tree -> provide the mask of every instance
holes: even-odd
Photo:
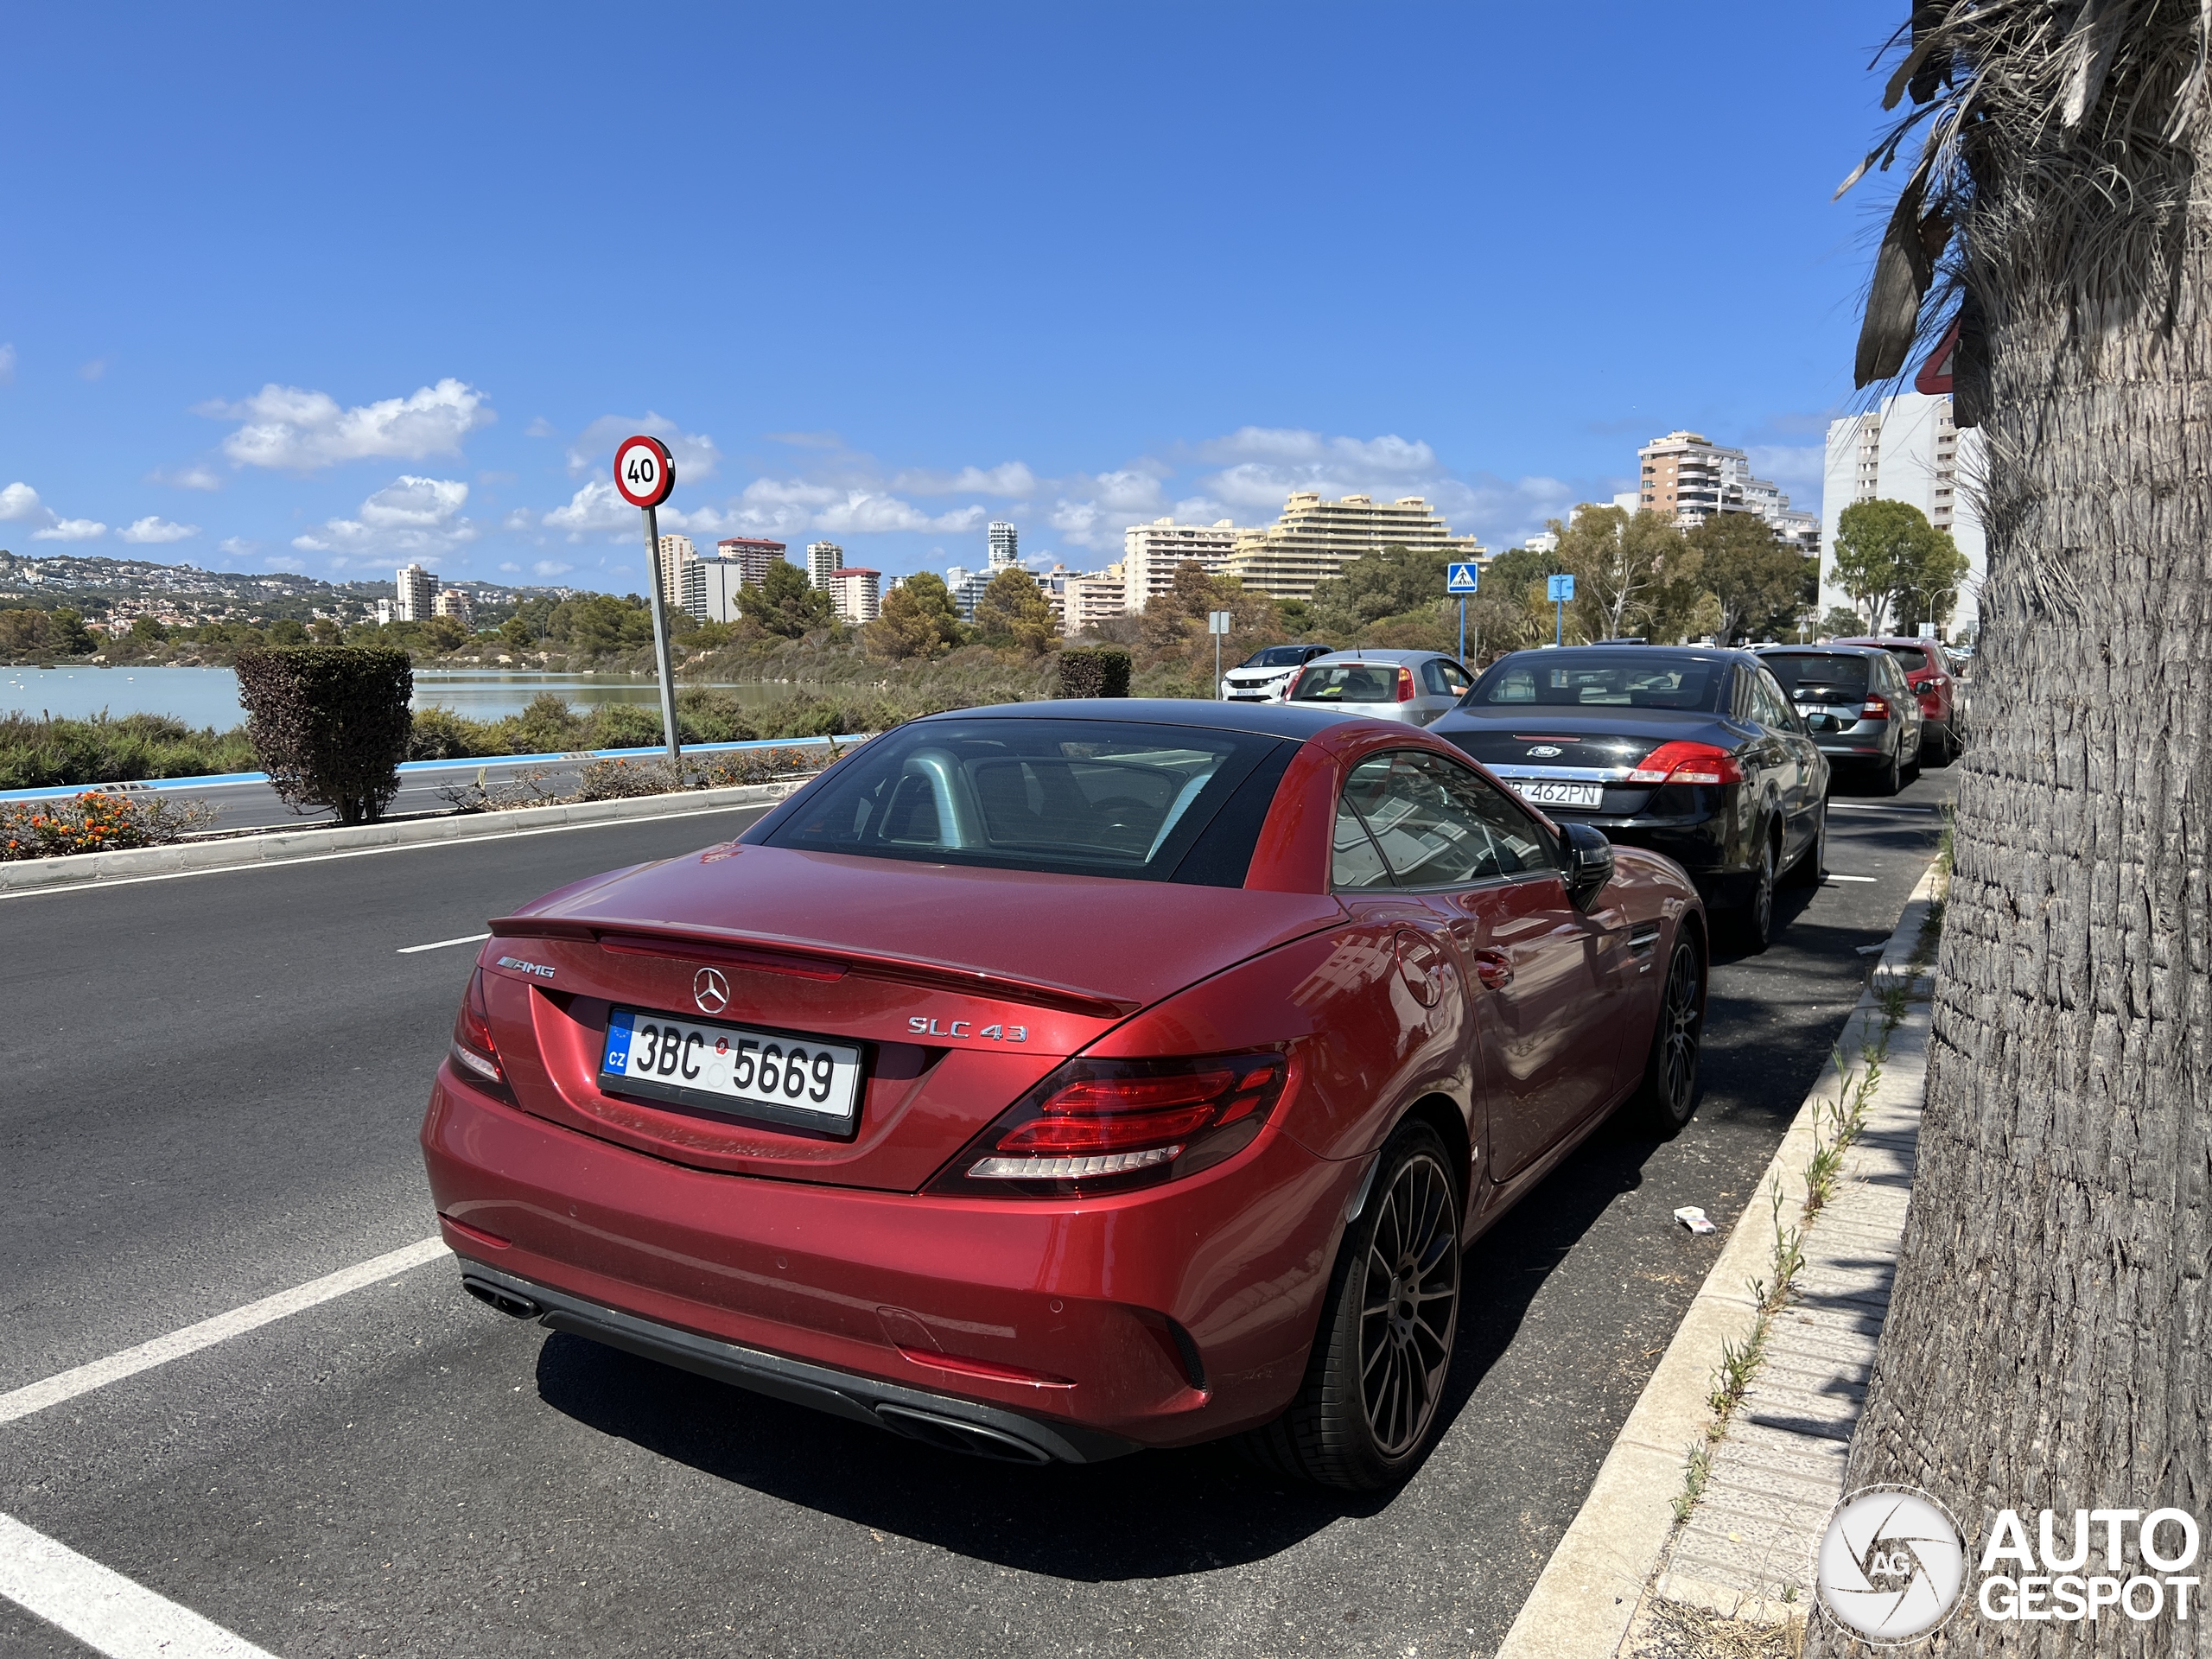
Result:
[[[1655,513],[1584,505],[1577,507],[1570,524],[1554,520],[1550,527],[1560,538],[1557,555],[1564,569],[1576,577],[1575,608],[1588,638],[1605,638],[1641,633],[1657,640],[1678,637],[1702,592],[1694,583],[1701,560],[1675,526]]]
[[[1468,607],[1469,653],[1477,664],[1504,652],[1534,646],[1553,637],[1554,619],[1553,607],[1546,596],[1548,578],[1565,570],[1555,552],[1524,546],[1500,553],[1482,573],[1479,588]]]
[[[1948,613],[1957,584],[1970,567],[1948,531],[1934,527],[1919,509],[1902,501],[1878,499],[1854,503],[1841,512],[1835,540],[1834,571],[1837,583],[1864,608],[1869,633],[1881,633],[1897,608],[1917,597],[1923,610]]]
[[[1777,636],[1793,628],[1803,601],[1809,560],[1794,548],[1777,542],[1767,524],[1755,514],[1745,512],[1717,512],[1688,534],[1688,545],[1702,557],[1698,581],[1717,602],[1718,617],[1712,632],[1723,643]]]
[[[1043,654],[1057,638],[1058,629],[1050,602],[1033,575],[1018,566],[1000,571],[986,587],[976,605],[976,628],[985,643],[998,646],[1013,646],[1033,657]]]
[[[1393,543],[1364,555],[1344,566],[1338,577],[1318,583],[1311,598],[1315,629],[1321,632],[1355,639],[1370,624],[1426,608],[1444,596],[1448,555],[1441,549],[1412,550]]]
[[[779,557],[769,562],[764,581],[759,585],[747,584],[741,588],[741,613],[758,621],[768,632],[791,639],[801,639],[807,633],[830,626],[834,619],[834,606],[828,592],[811,587],[804,570]]]
[[[1908,59],[1891,84],[1913,107],[1876,149],[1890,155],[1918,122],[1929,131],[1885,235],[1860,340],[1859,384],[1899,373],[1915,343],[1959,321],[1955,418],[1984,430],[1989,556],[1977,671],[2003,690],[1980,707],[1955,810],[1955,870],[1942,923],[1916,1179],[1895,1285],[1845,1484],[1900,1482],[1932,1491],[1979,1539],[1999,1507],[2212,1510],[2212,1397],[2203,1344],[2212,1324],[2212,1211],[2204,1195],[2212,1153],[2212,424],[2202,419],[2212,356],[2212,124],[2200,74],[2199,8],[2163,4],[1997,6],[1941,0],[1913,8]],[[1945,1654],[2197,1651],[2202,1637],[2167,1617],[2026,1625],[1959,1616],[1944,1629]],[[1840,1634],[1815,1624],[1808,1653],[1841,1652]]]
[[[883,597],[879,618],[861,629],[862,644],[871,654],[887,660],[928,659],[941,656],[961,643],[963,629],[957,607],[943,579],[932,572],[916,573]]]
[[[1211,687],[1213,648],[1206,624],[1210,613],[1225,610],[1231,613],[1231,632],[1223,643],[1224,664],[1282,637],[1275,601],[1263,592],[1246,589],[1236,576],[1208,575],[1194,560],[1179,563],[1168,589],[1150,598],[1139,620],[1141,642],[1158,661],[1186,672]]]

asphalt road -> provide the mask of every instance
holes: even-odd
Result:
[[[1036,1471],[963,1460],[499,1317],[463,1295],[446,1258],[0,1427],[0,1511],[279,1655],[1224,1653],[1489,1654],[1510,1624],[1719,1247],[1669,1219],[1686,1203],[1732,1223],[1832,1043],[1936,838],[1955,773],[1933,772],[1894,801],[1840,796],[1828,863],[1844,880],[1789,899],[1786,931],[1764,957],[1716,963],[1700,1115],[1669,1144],[1605,1129],[1471,1252],[1448,1427],[1437,1451],[1400,1493],[1357,1501],[1276,1483],[1215,1448]],[[334,860],[0,901],[0,1394],[429,1236],[435,1226],[412,1137],[474,950],[399,950],[481,931],[482,919],[576,875],[691,849],[749,820],[748,811]],[[0,1599],[0,1653],[81,1656],[76,1642]]]

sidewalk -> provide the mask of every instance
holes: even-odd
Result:
[[[1503,1643],[1497,1659],[1675,1659],[1719,1653],[1790,1654],[1812,1605],[1813,1553],[1836,1503],[1887,1305],[1910,1196],[1924,1085],[1933,937],[1922,934],[1942,894],[1943,880],[1933,864],[1913,893],[1837,1046],[1843,1065],[1824,1070],[1760,1183],[1761,1194],[1740,1220]]]

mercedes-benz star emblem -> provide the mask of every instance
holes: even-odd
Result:
[[[694,1001],[703,1014],[713,1014],[724,1011],[729,1001],[728,982],[720,971],[710,968],[702,968],[694,976]]]

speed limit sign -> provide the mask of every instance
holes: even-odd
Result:
[[[614,469],[617,489],[630,505],[642,509],[656,507],[667,499],[675,482],[672,457],[666,445],[652,436],[639,435],[626,439],[616,450]]]

